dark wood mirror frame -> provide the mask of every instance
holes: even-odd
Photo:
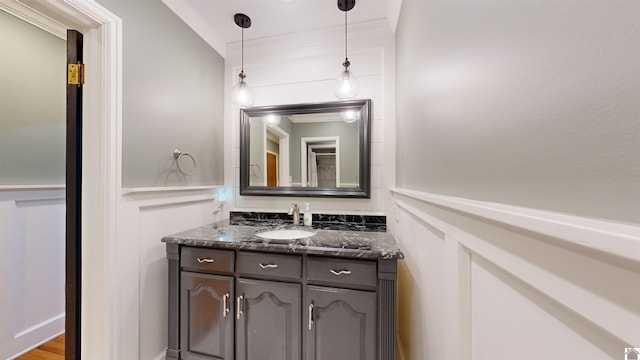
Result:
[[[364,100],[352,100],[318,103],[295,104],[285,105],[255,107],[240,109],[240,196],[282,196],[315,197],[360,198],[370,198],[371,194],[370,184],[371,180],[370,162],[371,150],[370,140],[371,114],[371,102],[369,98]],[[250,142],[250,118],[266,116],[273,114],[283,115],[340,112],[349,110],[360,111],[361,115],[359,122],[359,187],[330,188],[318,187],[283,187],[249,186],[250,156],[249,146]]]

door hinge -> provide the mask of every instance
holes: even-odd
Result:
[[[84,74],[85,70],[85,65],[79,62],[76,64],[68,64],[68,85],[76,85],[80,87],[84,84],[85,80]]]

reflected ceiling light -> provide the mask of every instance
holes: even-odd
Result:
[[[343,64],[344,69],[336,80],[334,87],[334,94],[339,99],[352,99],[359,93],[359,85],[357,77],[349,70],[350,62],[347,55],[347,12],[355,7],[355,0],[338,0],[337,3],[340,10],[344,12],[345,16],[345,60]]]
[[[343,122],[348,123],[353,123],[358,120],[359,114],[360,113],[352,110],[349,110],[342,112],[342,114],[341,114]]]
[[[254,104],[254,98],[251,90],[245,80],[246,76],[243,69],[244,61],[244,29],[251,27],[251,20],[246,14],[238,13],[234,15],[234,22],[242,29],[241,52],[241,71],[239,74],[239,81],[232,89],[232,100],[238,107],[248,107]]]
[[[279,124],[280,122],[280,117],[275,115],[269,115],[263,119],[264,123],[268,126],[275,126]]]

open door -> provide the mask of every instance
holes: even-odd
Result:
[[[82,156],[82,85],[84,81],[83,48],[83,35],[75,30],[67,30],[67,67],[66,146],[66,214],[65,305],[65,356],[66,360],[75,359],[80,359],[81,283],[81,232]]]

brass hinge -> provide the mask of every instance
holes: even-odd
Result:
[[[76,64],[68,64],[68,85],[76,85],[79,87],[83,85],[85,81],[84,72],[85,68],[84,64],[79,62]]]

